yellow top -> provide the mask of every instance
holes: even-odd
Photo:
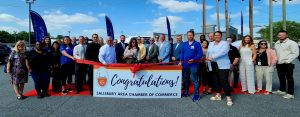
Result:
[[[146,54],[146,49],[144,45],[145,44],[138,44],[138,45],[140,52],[140,58],[141,60],[145,58]]]

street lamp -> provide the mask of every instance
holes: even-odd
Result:
[[[30,49],[31,35],[31,17],[30,16],[31,4],[33,4],[35,0],[26,0],[26,3],[30,4],[29,5],[29,13],[28,11],[29,17],[29,37],[28,35],[29,39],[29,47]]]

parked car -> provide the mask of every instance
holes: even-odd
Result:
[[[5,63],[6,62],[5,58],[6,60],[11,52],[11,48],[6,45],[0,45],[0,61],[1,63]]]

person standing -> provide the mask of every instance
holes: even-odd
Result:
[[[255,89],[254,72],[254,66],[257,54],[255,53],[257,52],[256,49],[255,45],[254,45],[252,37],[249,35],[245,35],[242,40],[242,44],[240,48],[240,57],[241,55],[239,67],[240,69],[240,75],[242,87],[242,91],[244,92],[248,91],[249,94],[253,94],[255,93]]]
[[[144,44],[145,48],[148,48],[149,44],[146,42],[145,38],[141,37],[141,43]]]
[[[142,37],[138,37],[137,40],[138,46],[139,48],[140,58],[139,62],[142,63],[143,63],[146,58],[145,59],[146,55],[146,50],[145,45],[142,43],[141,38]]]
[[[207,52],[207,58],[209,70],[213,72],[214,86],[216,93],[216,95],[210,98],[210,100],[215,101],[219,101],[222,99],[221,94],[221,90],[223,89],[227,98],[227,106],[232,106],[233,104],[231,96],[230,88],[229,84],[228,77],[230,66],[230,62],[228,54],[230,48],[228,43],[227,42],[222,40],[222,32],[220,31],[216,31],[214,34],[214,41],[209,44]]]
[[[44,48],[47,52],[51,52],[51,41],[49,37],[47,36],[45,36],[42,42],[42,44],[43,50]]]
[[[147,49],[146,48],[147,52],[146,57],[147,62],[152,63],[158,63],[158,58],[159,52],[158,54],[159,50],[158,52],[158,47],[155,43],[153,38],[151,38],[149,39],[150,43]]]
[[[279,78],[280,86],[279,90],[275,91],[274,94],[277,94],[284,95],[283,98],[288,99],[293,99],[294,97],[294,88],[293,71],[295,67],[294,63],[293,62],[298,56],[299,55],[299,51],[298,44],[288,38],[288,32],[283,30],[278,32],[278,39],[279,39],[275,44],[275,50],[277,54],[278,58],[278,61],[276,66],[277,70],[277,73]],[[288,90],[286,90],[286,85],[288,85]]]
[[[73,46],[76,46],[77,45],[77,41],[76,37],[72,37],[71,42]]]
[[[182,48],[183,43],[182,40],[182,36],[181,35],[177,35],[176,38],[176,42],[173,47],[172,50],[173,48],[173,54],[171,60],[174,61],[180,61],[180,59]]]
[[[9,55],[6,69],[7,73],[10,77],[11,84],[12,84],[16,95],[18,100],[21,100],[26,98],[27,97],[23,95],[24,87],[25,83],[29,82],[28,81],[28,71],[29,65],[27,56],[26,51],[26,46],[24,41],[19,40],[16,44],[13,51]]]
[[[200,79],[203,86],[203,94],[210,94],[212,89],[212,78],[209,77],[208,69],[206,60],[206,56],[209,44],[210,43],[206,40],[203,40],[201,44],[202,44],[202,48],[203,54],[201,61],[199,62],[199,66],[198,71],[199,81]]]
[[[203,54],[201,44],[198,42],[194,40],[194,31],[188,31],[187,33],[188,41],[183,43],[183,45],[181,53],[181,61],[178,65],[182,65],[183,75],[183,84],[184,90],[182,96],[182,97],[186,97],[188,96],[189,82],[189,78],[191,79],[194,85],[194,95],[192,100],[194,101],[194,102],[199,100],[200,96],[199,91],[199,81],[197,71],[198,73],[198,67],[199,63],[198,62],[202,57]],[[162,34],[162,43],[165,43],[163,39],[164,38]]]
[[[56,93],[61,91],[61,84],[60,82],[61,78],[60,61],[61,55],[62,55],[60,51],[59,50],[59,46],[60,46],[58,42],[56,41],[54,42],[53,43],[51,49],[50,55],[52,59],[50,63],[51,63],[51,73],[53,78],[52,79],[52,91]]]
[[[107,65],[112,64],[117,62],[116,60],[116,56],[115,49],[112,42],[113,42],[113,40],[109,35],[106,40],[106,44],[102,47],[100,48],[98,56],[99,60],[102,64]]]
[[[41,42],[37,42],[36,41],[34,50],[31,50],[28,56],[29,66],[30,66],[29,71],[30,73],[31,71],[31,75],[34,82],[36,93],[37,91],[37,98],[41,98],[50,96],[47,92],[49,87],[50,79],[50,71],[49,73],[50,67],[50,58],[49,53],[44,50]]]
[[[209,40],[207,41],[212,42],[214,41],[214,33],[209,33],[208,36]]]
[[[73,56],[73,51],[74,47],[71,42],[71,40],[69,36],[65,36],[63,42],[63,43],[60,47],[60,49],[59,49],[62,54],[61,58],[60,59],[62,75],[61,83],[62,87],[62,94],[65,95],[69,92],[71,92],[72,91],[71,86],[71,84],[67,85],[66,82],[67,78],[70,79],[72,79],[72,75],[74,70],[74,62],[75,58]]]
[[[272,92],[272,78],[274,70],[274,66],[275,66],[277,61],[277,57],[275,51],[269,48],[268,49],[267,41],[263,40],[258,43],[257,57],[256,60],[256,66],[255,68],[256,72],[257,84],[258,88],[257,92],[260,92],[262,89],[262,79],[265,78],[266,80],[266,91],[264,94],[268,95],[269,94]]]
[[[101,47],[105,45],[104,42],[103,38],[101,37],[100,36],[98,42],[101,46]]]
[[[76,92],[74,93],[79,94],[83,89],[83,81],[85,80],[87,67],[86,66],[85,64],[77,63],[75,63],[75,84]],[[86,46],[85,42],[85,38],[83,36],[79,36],[79,44],[74,47],[73,54],[74,58],[82,60],[85,60],[85,56],[87,44]]]
[[[96,62],[99,62],[98,56],[101,45],[98,43],[99,41],[98,33],[97,35],[96,33],[92,35],[92,43],[91,43],[87,46],[85,55],[85,59],[88,60]],[[93,70],[93,65],[89,65],[87,66],[88,68],[88,83],[89,87],[90,95],[93,96],[93,72],[94,68]]]
[[[120,43],[117,44],[116,49],[117,63],[125,63],[125,61],[123,59],[123,54],[125,50],[128,45],[129,44],[125,43],[125,35],[121,35],[120,38]]]
[[[114,47],[116,48],[118,43],[118,40],[116,39],[114,39],[113,42]]]
[[[230,66],[229,78],[227,79],[229,79],[229,83],[231,84],[231,75],[233,72],[234,81],[233,85],[229,85],[232,87],[233,86],[235,88],[237,88],[239,79],[239,75],[238,71],[239,71],[238,67],[238,63],[240,58],[240,55],[238,49],[234,46],[232,44],[232,38],[227,38],[227,42],[229,43],[230,49],[228,53],[228,54],[230,61],[231,65]]]
[[[166,40],[165,42],[165,34],[161,34],[160,38],[161,40],[159,47],[159,56],[158,58],[159,62],[166,63],[170,62],[170,52],[171,48],[170,47],[170,42],[169,44]]]
[[[156,45],[159,46],[160,45],[159,36],[157,35],[155,35],[154,40]]]
[[[129,44],[126,48],[123,55],[123,60],[125,60],[127,64],[134,64],[138,63],[138,60],[140,60],[140,56],[139,49],[137,42],[137,40],[133,38],[133,39],[130,40]]]

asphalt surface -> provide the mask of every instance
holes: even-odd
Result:
[[[37,99],[36,97],[30,97],[24,100],[17,100],[12,87],[9,81],[9,77],[3,73],[3,67],[1,64],[0,75],[0,117],[13,117],[17,116],[32,117],[69,117],[86,116],[91,117],[95,116],[100,117],[156,117],[220,117],[257,117],[261,116],[266,117],[300,117],[300,63],[298,60],[296,66],[294,73],[295,87],[295,99],[289,100],[285,99],[278,95],[270,94],[272,95],[244,95],[246,94],[238,95],[233,95],[234,106],[230,107],[226,107],[226,99],[217,102],[208,100],[213,95],[201,95],[200,101],[196,102],[192,102],[192,97],[177,99],[130,99],[108,98],[98,98],[87,96],[61,96],[59,97],[53,96],[41,99]],[[33,80],[29,77],[29,82],[25,86],[25,92],[34,89]],[[276,72],[273,77],[273,90],[277,90],[279,85]]]

